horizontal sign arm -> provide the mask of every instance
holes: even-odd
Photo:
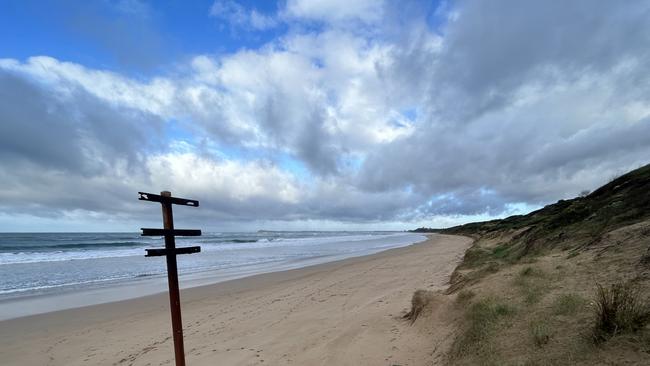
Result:
[[[187,229],[167,229],[145,228],[141,228],[142,232],[141,236],[166,236],[170,235],[175,236],[201,236],[201,230]]]
[[[185,247],[175,248],[170,250],[165,248],[155,249],[145,249],[146,253],[145,257],[159,256],[163,256],[171,254],[179,255],[182,254],[189,254],[198,253],[202,250],[200,246],[195,246],[191,247]]]
[[[196,207],[200,206],[199,205],[199,201],[195,200],[188,199],[175,197],[167,197],[155,194],[143,192],[138,192],[139,196],[140,194],[139,200],[152,201],[154,202],[167,203]]]

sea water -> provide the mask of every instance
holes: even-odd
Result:
[[[146,248],[163,248],[163,238],[143,237],[136,233],[0,233],[0,319],[145,295],[165,291],[166,265],[164,257],[144,257]],[[257,274],[301,267],[346,258],[370,254],[423,241],[425,237],[419,234],[395,232],[297,232],[260,231],[232,233],[205,233],[200,237],[177,237],[177,247],[201,245],[201,253],[177,256],[181,287],[186,288]],[[27,306],[29,298],[34,300]],[[59,296],[55,302],[52,296]]]

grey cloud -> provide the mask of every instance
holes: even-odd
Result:
[[[300,46],[245,52],[244,57],[224,57],[205,79],[169,80],[178,91],[158,118],[131,108],[119,107],[67,84],[65,95],[18,73],[0,73],[0,179],[7,188],[0,191],[1,211],[55,215],[75,209],[152,218],[159,214],[134,199],[133,192],[168,190],[202,200],[201,209],[187,212],[186,221],[199,223],[244,222],[251,220],[332,220],[354,222],[421,220],[440,215],[502,214],[514,203],[541,204],[572,196],[584,189],[594,188],[616,174],[644,163],[650,154],[650,61],[650,18],[648,2],[630,1],[624,5],[611,1],[492,1],[457,2],[458,17],[438,31],[429,28],[425,20],[363,34],[369,45],[381,44],[388,55],[375,65],[377,75],[368,72],[354,81],[361,84],[361,108],[384,110],[418,109],[411,135],[386,142],[363,138],[350,120],[346,130],[338,127],[332,101],[349,95],[326,95],[344,89],[331,86],[300,52]],[[196,135],[238,149],[265,151],[293,155],[313,172],[308,182],[299,182],[295,199],[281,199],[267,189],[270,179],[284,179],[282,174],[264,176],[258,183],[262,193],[241,198],[216,183],[203,185],[183,176],[183,189],[158,185],[170,183],[151,180],[151,172],[140,169],[146,152],[170,153],[162,144],[161,125],[166,113],[192,126]],[[235,63],[233,89],[219,79],[226,60]],[[352,156],[365,158],[358,173],[340,167],[340,162]],[[284,53],[300,56],[268,66],[270,56]],[[397,18],[402,10],[393,6],[385,8]],[[117,167],[128,161],[125,176]],[[197,93],[183,100],[183,90]],[[217,162],[212,154],[201,157]],[[380,101],[389,107],[375,108]]]
[[[159,119],[137,110],[113,107],[75,87],[65,90],[42,88],[37,82],[15,75],[10,72],[0,71],[0,118],[3,122],[0,126],[0,149],[4,156],[20,160],[25,159],[46,169],[53,169],[90,176],[100,173],[121,159],[133,165],[139,163],[138,152],[156,148],[156,142],[161,136],[161,123]]]
[[[58,168],[67,169],[77,169],[84,164],[80,146],[78,146],[79,132],[75,127],[74,121],[60,118],[62,107],[47,100],[43,92],[29,83],[17,77],[7,73],[0,73],[0,111],[2,123],[0,125],[0,151],[5,165],[13,158],[25,159]]]
[[[133,190],[126,181],[142,174],[142,155],[160,149],[161,123],[159,119],[136,110],[114,107],[78,89],[56,90],[32,80],[27,77],[2,70],[0,76],[0,179],[3,183],[0,198],[4,207],[11,206],[6,212],[35,214],[41,216],[52,216],[65,210],[82,209],[92,211],[117,213],[125,207],[122,203]]]
[[[263,118],[261,121],[266,133],[271,136],[279,148],[288,148],[294,150],[295,155],[307,165],[316,174],[326,175],[336,173],[338,169],[337,160],[341,153],[336,143],[332,142],[332,136],[324,130],[325,114],[318,105],[310,105],[307,110],[308,114],[300,116],[300,121],[287,116],[287,109],[291,107],[281,98],[282,93],[278,91],[268,98],[267,102],[264,106]]]
[[[430,103],[435,106],[436,111],[449,118],[455,117],[454,111],[462,116],[472,116],[506,104],[514,91],[524,83],[541,78],[542,82],[553,83],[556,78],[564,79],[578,76],[584,72],[600,72],[607,71],[626,58],[647,59],[650,36],[650,4],[643,1],[629,1],[623,6],[619,3],[605,0],[599,1],[582,0],[578,1],[526,1],[505,0],[501,1],[463,1],[458,4],[459,19],[445,29],[444,49],[433,70]],[[450,103],[458,104],[458,111],[451,108]]]
[[[623,110],[634,101],[647,105],[650,88],[647,77],[650,67],[647,56],[650,45],[650,4],[640,1],[622,4],[608,1],[542,1],[468,1],[457,4],[458,17],[444,28],[444,41],[440,50],[433,50],[423,41],[417,49],[418,37],[395,53],[396,60],[386,72],[410,81],[419,78],[414,92],[427,91],[419,102],[426,112],[413,136],[398,140],[371,153],[366,160],[359,176],[359,186],[371,191],[380,191],[409,186],[426,196],[444,198],[433,199],[434,205],[420,208],[438,213],[497,213],[504,210],[507,203],[524,202],[533,204],[544,203],[576,194],[581,188],[592,188],[610,178],[614,172],[636,167],[650,156],[650,122],[646,119],[632,121]],[[524,105],[518,100],[528,87],[538,100]],[[579,86],[587,78],[591,87]],[[562,94],[567,88],[576,92]]]

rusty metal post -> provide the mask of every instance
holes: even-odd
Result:
[[[176,366],[185,366],[183,335],[181,311],[180,304],[180,295],[178,279],[177,261],[175,251],[175,237],[173,234],[165,235],[165,248],[168,254],[166,256],[168,280],[172,327]],[[170,230],[174,230],[172,207],[172,202],[162,202],[163,227]],[[171,197],[171,192],[164,191],[160,193],[162,197]]]

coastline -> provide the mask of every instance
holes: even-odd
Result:
[[[5,295],[0,295],[0,321],[63,310],[133,299],[167,292],[167,278],[164,274],[119,280],[101,281],[80,286],[62,286],[36,292],[32,291],[21,293]],[[374,247],[362,249],[347,253],[337,253],[326,255],[307,256],[284,260],[276,260],[265,263],[256,263],[216,269],[211,269],[186,273],[181,269],[179,278],[181,289],[205,286],[256,275],[284,271],[373,254],[389,249],[412,245],[426,240],[426,235],[409,233],[393,237],[370,238],[357,241],[366,243],[375,242]],[[208,256],[215,256],[214,252],[207,251]],[[159,266],[164,270],[164,261]],[[202,257],[203,261],[211,259]],[[345,240],[338,243],[349,243]],[[139,261],[141,256],[136,256]]]
[[[228,364],[372,364],[389,360],[403,364],[420,364],[422,353],[430,354],[433,346],[418,347],[418,340],[410,332],[423,330],[410,326],[397,318],[409,307],[411,294],[417,289],[443,290],[447,285],[449,276],[472,241],[467,238],[432,234],[426,241],[365,256],[350,258],[302,268],[264,274],[182,290],[182,300],[187,361],[191,364],[213,364],[215,360]],[[7,365],[30,364],[72,365],[81,364],[158,364],[168,362],[172,357],[167,293],[162,293],[133,299],[0,321],[0,352]],[[430,338],[419,339],[429,344]]]

